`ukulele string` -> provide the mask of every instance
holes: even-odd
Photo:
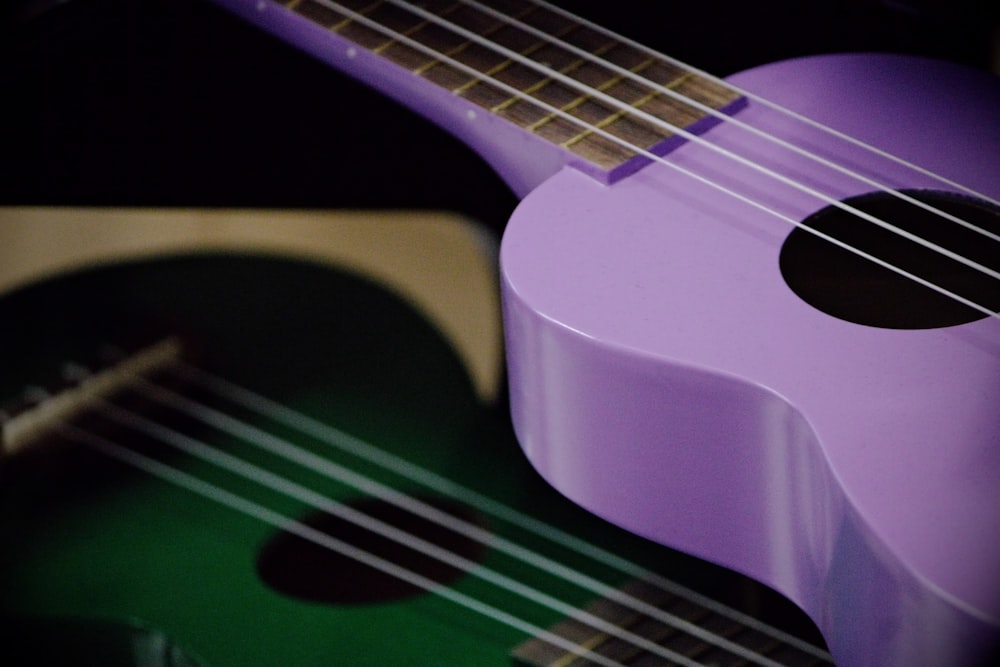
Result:
[[[220,468],[295,499],[313,508],[337,517],[483,580],[501,589],[578,621],[609,635],[670,660],[683,660],[683,656],[651,641],[577,608],[503,574],[442,548],[414,535],[322,495],[305,487],[215,448],[127,410],[106,404],[96,409],[119,424],[127,426]],[[768,667],[781,667],[776,663],[768,662]],[[687,665],[697,665],[692,662],[682,662]]]
[[[113,421],[225,470],[347,521],[484,580],[502,589],[568,617],[647,652],[684,665],[699,665],[674,651],[495,571],[478,564],[280,476],[106,400],[94,397],[94,409]],[[781,667],[779,663],[663,610],[581,574],[567,577],[568,568],[533,553],[529,564],[661,622],[765,667]],[[179,396],[139,376],[130,383],[142,394],[259,447],[309,468],[329,468],[330,461],[312,456],[291,444],[225,415],[204,415],[207,407]],[[503,539],[460,521],[443,523],[420,509],[420,502],[368,478],[359,486],[334,475],[334,479],[416,514],[499,551],[507,551]],[[68,365],[66,376],[81,381],[89,372],[79,365]],[[523,547],[518,547],[509,555],[527,562],[523,555],[532,553]],[[810,652],[822,658],[826,654],[812,647]],[[397,503],[400,497],[410,502]]]
[[[818,230],[749,197],[726,187],[647,150],[634,145],[559,108],[532,97],[527,93],[494,78],[488,78],[489,84],[588,131],[684,175],[777,219],[867,260],[990,317],[1000,319],[1000,313],[915,274]],[[331,0],[313,0],[318,4],[341,13],[357,23],[376,31],[400,43],[449,65],[476,80],[487,81],[483,77],[483,73],[459,61],[345,7]]]
[[[964,227],[993,241],[1000,241],[1000,236],[887,185],[744,122],[737,117],[722,112],[633,71],[576,46],[556,36],[550,35],[531,25],[475,0],[458,0],[463,4],[554,45],[578,57],[596,64],[622,77],[635,82],[658,93],[692,107],[724,123],[728,123],[742,130],[865,184],[877,190]],[[623,44],[623,38],[607,30],[606,36]],[[736,92],[741,92],[720,80],[716,82]],[[694,72],[689,66],[678,63],[678,67]],[[982,199],[989,199],[979,193],[969,192]],[[945,182],[940,176],[931,175],[940,182]],[[533,6],[540,6],[544,3],[538,3]],[[666,57],[658,55],[661,60]],[[528,4],[533,0],[525,0]]]
[[[405,494],[245,422],[158,385],[147,379],[136,377],[132,385],[146,397],[198,420],[241,440],[436,524],[599,596],[612,600],[635,611],[745,658],[770,667],[779,667],[776,663],[744,647],[553,560],[541,554],[438,509],[412,496]],[[211,462],[356,524],[364,518],[364,527],[460,569],[473,571],[475,575],[509,591],[654,653],[658,651],[647,639],[619,630],[605,621],[594,618],[505,576],[443,551],[438,547],[349,508],[339,506],[309,490],[275,478],[271,473],[253,467],[224,453],[215,451],[175,431],[134,414],[127,417],[122,409],[113,407],[112,419],[121,420],[149,435]]]
[[[623,35],[618,34],[596,23],[571,13],[545,0],[529,0],[534,4],[598,33],[619,41],[624,45],[650,56],[687,70],[699,77],[725,87],[753,101],[769,108],[785,116],[835,138],[853,145],[877,156],[895,163],[923,176],[930,178],[970,196],[978,198],[1000,207],[1000,200],[994,198],[904,159],[781,105],[771,101],[764,97],[735,85],[722,78],[661,53]]]
[[[528,635],[533,636],[573,654],[607,667],[625,667],[620,663],[610,660],[578,644],[482,601],[437,583],[432,579],[338,539],[303,523],[285,516],[266,507],[103,437],[68,424],[60,424],[54,428],[64,437],[89,447],[103,454],[245,515],[256,519],[405,582]]]
[[[677,596],[688,599],[703,607],[823,660],[830,660],[829,654],[812,645],[739,611],[718,602],[618,555],[608,551],[480,493],[471,488],[368,443],[339,429],[202,369],[178,360],[168,369],[187,383],[201,387],[231,403],[276,423],[281,424],[336,450],[367,462],[402,478],[465,504],[491,517],[502,521],[632,578],[641,580]]]
[[[493,51],[508,59],[538,72],[552,80],[576,90],[611,107],[672,133],[787,186],[869,222],[1000,281],[1000,270],[992,269],[866,212],[721,146],[674,124],[659,118],[560,72],[424,9],[404,0],[384,0],[389,3]]]

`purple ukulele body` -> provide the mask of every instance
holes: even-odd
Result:
[[[858,325],[826,314],[802,301],[785,283],[777,262],[789,225],[655,164],[608,188],[569,168],[528,195],[505,232],[502,261],[506,326],[513,413],[520,442],[534,464],[553,485],[592,511],[645,536],[748,574],[772,586],[800,604],[821,628],[837,661],[846,665],[954,665],[962,652],[996,634],[1000,610],[1000,322],[995,317],[948,328],[901,330]],[[988,194],[1000,196],[1000,94],[927,85],[945,80],[960,89],[959,74],[939,64],[888,57],[851,56],[779,63],[733,77],[740,85]],[[871,189],[789,156],[726,126],[710,131],[711,140],[776,164],[842,199]],[[900,188],[942,187],[804,131],[792,139]],[[735,186],[757,178],[697,146],[687,144],[669,156]],[[760,181],[761,198],[794,208],[803,220],[820,206],[814,200]],[[781,119],[770,126],[772,113],[752,103],[738,118],[782,132]]]
[[[793,599],[816,621],[839,665],[958,665],[973,661],[1000,629],[1000,319],[987,317],[955,326],[895,330],[849,322],[809,305],[788,286],[778,266],[790,224],[656,162],[609,182],[575,155],[298,14],[271,3],[219,0],[233,10],[435,120],[478,150],[523,198],[504,234],[501,263],[512,412],[521,446],[540,473],[560,491],[589,510],[640,535],[747,574]],[[819,57],[773,64],[733,76],[730,82],[990,197],[1000,199],[1000,85],[988,75],[921,59],[866,55]],[[954,188],[782,115],[752,98],[734,117],[895,189],[950,191]],[[827,203],[689,141],[665,158],[800,221]],[[873,187],[727,123],[706,130],[705,139],[840,200],[872,191]]]

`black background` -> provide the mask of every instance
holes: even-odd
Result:
[[[500,229],[516,202],[503,184],[476,156],[450,136],[363,87],[223,12],[206,0],[72,0],[60,3],[23,0],[8,5],[3,20],[0,79],[0,204],[303,207],[441,208],[461,211]],[[722,75],[781,58],[837,51],[893,51],[927,55],[988,67],[990,34],[998,16],[970,1],[770,0],[757,2],[563,1],[571,9],[685,61]]]
[[[497,176],[466,147],[436,127],[373,92],[224,12],[207,0],[24,0],[0,6],[0,204],[202,207],[353,208],[424,208],[458,210],[500,231],[517,201]],[[684,61],[721,75],[779,59],[826,52],[875,51],[915,53],[987,68],[997,11],[975,1],[802,0],[720,1],[561,0],[564,6]]]

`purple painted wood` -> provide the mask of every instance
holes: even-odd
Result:
[[[825,314],[804,303],[782,281],[777,256],[789,225],[656,164],[609,188],[567,169],[530,194],[518,208],[505,233],[501,259],[513,417],[521,444],[534,464],[551,483],[583,506],[638,533],[748,574],[791,597],[818,623],[839,663],[846,665],[958,665],[969,661],[1000,628],[1000,320],[990,318],[962,326],[918,331],[860,327]],[[779,63],[738,75],[732,81],[995,197],[1000,196],[1000,88],[992,78],[938,63],[886,56],[842,56]],[[824,205],[689,143],[670,158],[740,190],[750,189],[763,201],[800,220]],[[739,117],[853,166],[896,187],[941,186],[777,117],[761,105],[751,104]],[[728,126],[710,131],[709,138],[842,198],[871,190]]]
[[[504,121],[266,0],[216,0],[221,4],[437,122],[476,149],[524,199],[505,232],[501,258],[512,411],[520,442],[531,461],[556,488],[592,511],[640,534],[750,575],[792,598],[817,622],[840,665],[958,665],[968,663],[1000,630],[1000,319],[987,319],[955,327],[915,331],[889,330],[851,324],[818,311],[800,300],[781,279],[777,257],[789,225],[655,163],[609,187],[571,167],[571,155]],[[937,62],[872,55],[813,58],[774,64],[731,77],[733,82],[994,197],[1000,197],[1000,88],[994,78]],[[896,187],[947,189],[939,184],[751,104],[738,117]],[[825,204],[689,143],[668,158],[800,220]],[[841,199],[871,188],[727,125],[709,131],[709,139]]]
[[[423,78],[356,45],[334,32],[323,28],[297,13],[271,0],[214,0],[220,5],[335,68],[360,80],[443,127],[465,142],[490,164],[518,196],[523,196],[567,164],[579,160],[567,150],[553,145],[500,117],[488,114],[471,102]],[[385,155],[386,160],[393,159],[392,155]]]

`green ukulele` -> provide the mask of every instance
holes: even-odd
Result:
[[[826,653],[701,595],[726,596],[736,604],[773,599],[735,575],[632,536],[567,502],[535,474],[516,445],[504,410],[486,400],[499,389],[487,361],[499,364],[497,322],[467,306],[448,316],[420,303],[458,265],[466,268],[453,301],[489,299],[490,258],[477,250],[478,232],[457,221],[395,225],[375,220],[346,234],[328,220],[312,238],[297,219],[289,236],[263,241],[255,230],[275,234],[275,221],[242,220],[221,243],[213,234],[228,224],[209,216],[184,240],[153,237],[185,226],[176,213],[116,227],[121,233],[147,230],[144,257],[130,256],[107,219],[67,221],[67,211],[5,211],[2,219],[7,240],[29,235],[20,252],[34,248],[62,272],[44,277],[26,267],[2,280],[9,291],[0,300],[0,358],[5,447],[0,463],[0,664],[205,665],[415,665],[744,664],[824,664]],[[436,247],[418,252],[424,286],[411,281],[404,299],[380,269],[409,247],[408,234],[428,236]],[[316,249],[358,241],[357,261]],[[104,240],[58,249],[47,244],[76,235]],[[447,331],[477,331],[481,350],[475,351]]]

